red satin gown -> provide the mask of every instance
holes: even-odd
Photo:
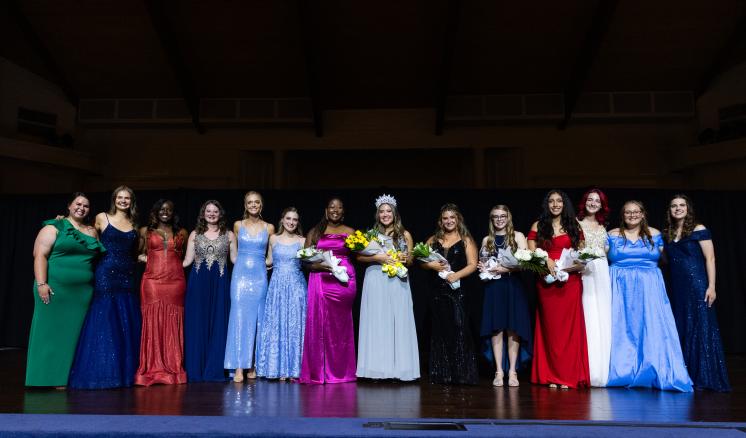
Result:
[[[537,280],[537,293],[538,297],[531,383],[566,385],[572,388],[588,386],[590,381],[586,332],[582,302],[582,281],[579,273],[570,273],[569,278],[566,282],[556,282],[548,284],[542,279]],[[559,259],[564,248],[571,248],[571,239],[567,234],[554,237],[551,243],[544,248],[553,260]],[[530,231],[526,239],[537,241],[536,231]]]
[[[185,240],[179,235],[166,241],[157,233],[149,232],[147,239],[147,265],[142,278],[141,290],[142,330],[140,353],[140,364],[135,376],[135,384],[147,386],[154,384],[177,384],[186,383],[187,379],[183,366],[183,330],[184,300],[186,284],[182,264]]]

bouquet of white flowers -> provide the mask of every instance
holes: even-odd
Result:
[[[446,259],[427,244],[420,242],[415,245],[412,252],[413,256],[419,260],[426,263],[437,261],[446,263],[446,269],[438,272],[438,276],[445,280],[449,274],[453,273]],[[455,281],[457,282],[449,283],[450,287],[454,290],[460,288],[460,280]]]
[[[310,247],[297,250],[296,257],[307,263],[320,263],[331,268],[331,274],[341,282],[345,283],[349,281],[349,277],[346,266],[340,266],[340,260],[330,251],[321,251],[312,246]]]
[[[549,274],[549,270],[547,264],[548,255],[547,252],[540,248],[538,248],[532,251],[527,249],[520,249],[516,250],[513,256],[517,261],[519,268],[533,272],[540,275],[545,275]]]
[[[481,272],[479,274],[479,278],[484,281],[499,279],[501,278],[501,275],[490,271],[500,265],[499,264],[497,258],[493,257],[489,257],[487,260],[482,262],[483,267]]]
[[[606,257],[605,251],[600,248],[594,248],[586,247],[577,252],[576,260],[582,263],[586,263],[590,261],[598,258],[602,258]]]
[[[567,281],[569,278],[569,273],[565,271],[567,269],[573,266],[577,257],[577,251],[568,248],[564,248],[559,259],[555,263],[555,271],[553,274],[554,279],[558,281]]]
[[[340,265],[340,259],[334,256],[331,251],[325,251],[321,254],[323,259],[322,263],[332,268],[331,272],[334,276],[338,280],[342,283],[347,283],[349,280],[349,278],[346,267]]]
[[[299,249],[296,254],[296,258],[302,259],[300,261],[312,263],[323,261],[321,255],[323,251],[319,250],[314,246],[310,246],[305,248]]]

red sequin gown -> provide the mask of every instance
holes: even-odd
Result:
[[[588,386],[590,379],[585,322],[582,301],[582,281],[579,273],[571,273],[567,281],[548,284],[542,279],[537,280],[537,291],[538,299],[536,317],[535,336],[531,383],[566,385],[572,388]],[[572,247],[570,238],[567,234],[553,237],[552,243],[544,248],[553,260],[559,259],[563,249]],[[527,236],[528,240],[537,240],[537,232],[532,230]]]
[[[141,284],[142,332],[140,352],[140,363],[135,378],[135,384],[147,386],[158,383],[167,384],[175,384],[186,383],[187,379],[183,366],[183,331],[184,299],[186,286],[182,262],[185,240],[180,235],[165,241],[158,233],[149,232],[147,239],[147,263]]]

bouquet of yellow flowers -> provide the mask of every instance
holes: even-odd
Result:
[[[378,230],[372,229],[364,232],[357,230],[353,233],[348,235],[345,240],[345,244],[347,248],[363,255],[373,255],[384,252],[380,244],[378,236]]]
[[[387,274],[389,278],[396,276],[400,278],[404,278],[408,275],[408,270],[404,264],[405,258],[404,254],[400,251],[393,249],[391,249],[385,252],[392,259],[392,263],[386,263],[381,265],[382,271]]]

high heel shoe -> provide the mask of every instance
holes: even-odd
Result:
[[[247,378],[250,379],[256,379],[257,376],[255,368],[251,368],[247,373]]]
[[[498,387],[502,387],[504,384],[504,372],[502,371],[498,371],[495,373],[495,377],[492,383],[493,386]]]
[[[242,383],[244,380],[243,370],[235,370],[233,381],[236,383]]]
[[[518,387],[520,384],[518,378],[517,372],[513,371],[510,371],[508,375],[508,386],[511,387]]]

